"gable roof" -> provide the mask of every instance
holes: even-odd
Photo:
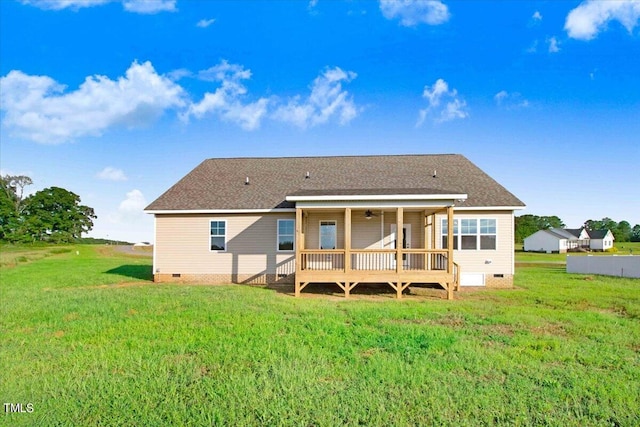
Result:
[[[566,228],[563,230],[571,234],[577,238],[579,238],[582,232],[583,228],[574,229],[570,229]]]
[[[573,234],[564,229],[558,228],[552,228],[548,229],[544,229],[543,231],[544,231],[551,235],[560,239],[576,240],[575,239],[577,238]]]
[[[590,239],[604,239],[610,231],[611,230],[605,229],[603,230],[587,230],[588,236],[589,234]]]
[[[246,158],[217,158],[204,161],[147,207],[148,211],[270,209],[295,207],[295,203],[286,200],[286,195],[413,194],[468,194],[467,201],[456,203],[456,207],[523,207],[524,203],[517,198],[462,155],[447,154],[443,155],[403,155],[314,157]],[[250,184],[244,183],[247,177]]]

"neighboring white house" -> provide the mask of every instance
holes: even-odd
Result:
[[[604,251],[613,247],[613,243],[615,239],[613,235],[610,230],[593,230],[588,232],[590,240],[589,246],[591,250],[600,251]]]
[[[555,253],[563,253],[581,248],[597,251],[603,251],[613,247],[613,242],[614,238],[610,230],[595,230],[589,231],[584,228],[576,229],[549,228],[551,229],[540,230],[524,239],[524,251]]]

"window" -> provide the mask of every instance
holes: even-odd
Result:
[[[442,249],[448,249],[448,244],[447,240],[448,232],[448,228],[447,219],[442,219]],[[454,241],[453,249],[456,250],[458,249],[458,220],[454,218],[453,243]]]
[[[337,228],[336,221],[320,221],[320,249],[336,249],[336,242]]]
[[[494,219],[480,219],[480,250],[495,250],[496,248],[497,237],[496,220]]]
[[[210,221],[210,251],[226,251],[226,221]]]
[[[460,235],[461,241],[461,248],[464,250],[473,250],[477,249],[477,219],[461,219],[461,231]]]
[[[294,245],[295,239],[295,221],[291,219],[279,219],[277,225],[277,231],[278,251],[293,251],[295,247]]]
[[[495,250],[497,246],[497,232],[496,219],[454,219],[453,240],[453,249],[470,250]],[[448,249],[447,235],[448,229],[447,219],[442,219],[442,229],[441,233],[442,241],[442,249]]]

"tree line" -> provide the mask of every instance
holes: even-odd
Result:
[[[0,240],[15,243],[23,243],[41,241],[47,241],[53,243],[73,242],[80,238],[82,234],[91,230],[96,216],[93,208],[81,204],[80,196],[60,187],[52,187],[41,190],[24,198],[25,187],[34,184],[30,177],[22,175],[5,175],[0,178]]]
[[[534,233],[540,230],[552,228],[565,228],[566,226],[560,218],[556,216],[540,216],[527,214],[521,216],[515,217],[515,243],[522,243],[525,238]],[[610,230],[614,236],[616,242],[640,242],[640,224],[636,224],[632,228],[629,222],[624,220],[619,222],[614,221],[610,218],[606,217],[599,220],[594,220],[590,219],[584,222],[583,227],[590,231],[595,230]]]

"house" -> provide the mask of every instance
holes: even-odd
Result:
[[[551,228],[538,231],[524,239],[524,251],[542,252],[551,253],[565,253],[568,251],[583,248],[589,248],[589,236],[585,229],[572,229]]]
[[[609,230],[588,230],[584,228],[576,229],[549,228],[549,229],[540,230],[529,236],[524,239],[524,251],[542,252],[551,253],[565,253],[569,251],[583,249],[603,251],[612,247],[614,238],[612,234]]]
[[[589,245],[591,250],[596,251],[605,251],[613,247],[613,243],[615,239],[611,231],[607,229],[608,230],[592,230],[588,231],[589,239]]]
[[[512,287],[514,271],[514,211],[525,207],[521,201],[463,156],[459,155],[396,155],[391,156],[294,157],[276,158],[217,158],[204,161],[147,207],[146,212],[155,215],[154,280],[159,282],[260,283],[294,283],[296,297],[310,283],[336,283],[347,295],[358,283],[387,283],[396,290],[398,298],[410,284],[439,283],[452,299],[454,288],[461,286]]]

